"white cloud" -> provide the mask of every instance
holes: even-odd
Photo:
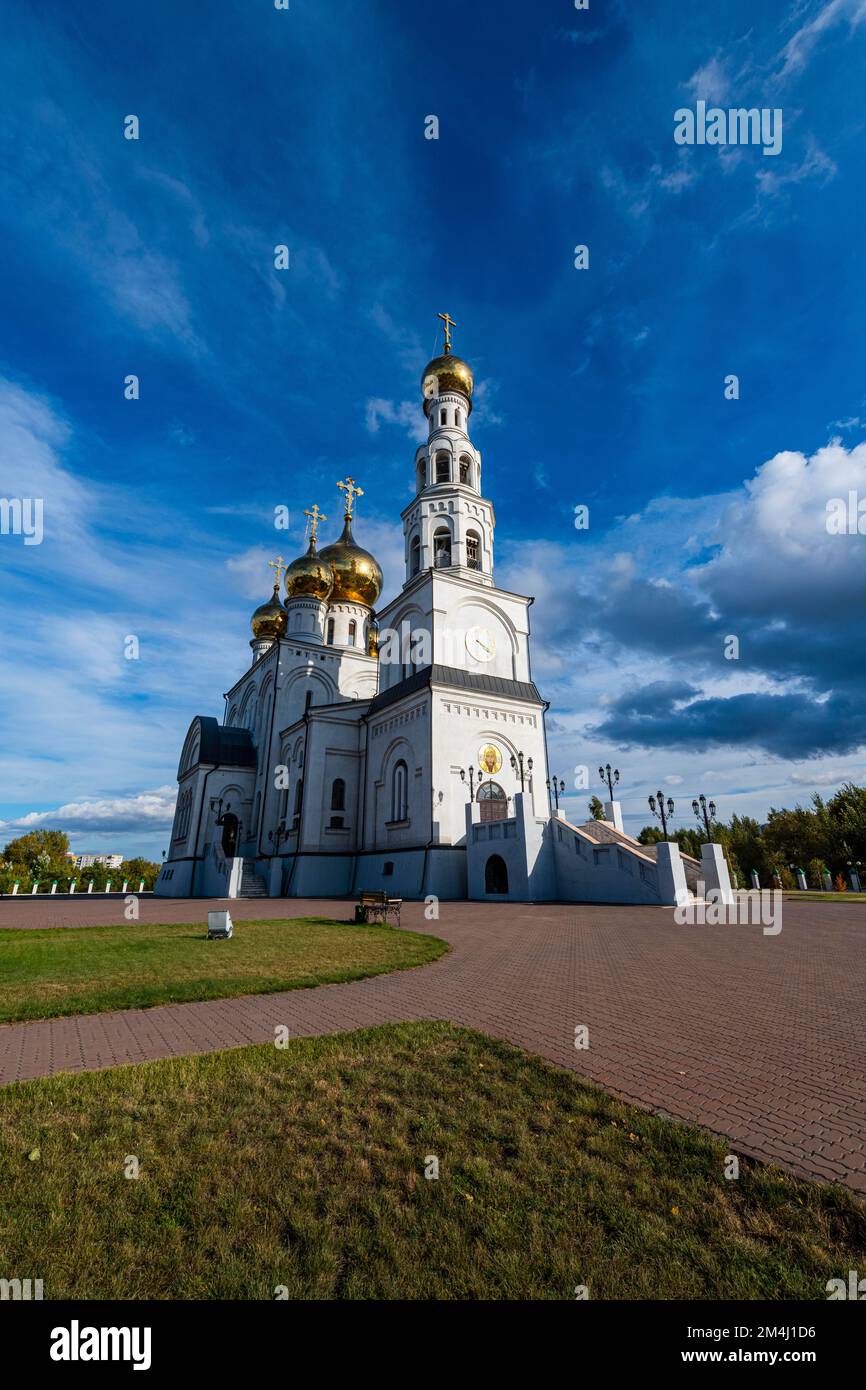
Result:
[[[707,564],[692,571],[694,582],[717,602],[741,612],[763,613],[769,619],[803,620],[804,616],[820,624],[829,617],[862,608],[863,558],[861,537],[829,535],[827,529],[827,501],[846,498],[851,490],[866,499],[866,441],[848,451],[840,442],[832,442],[808,458],[797,451],[782,451],[764,463],[719,520],[717,538],[722,548]]]
[[[383,398],[369,398],[366,403],[365,418],[365,427],[370,434],[377,434],[382,423],[400,426],[416,444],[424,443],[428,436],[428,428],[426,418],[418,402],[406,401],[397,403]]]
[[[711,59],[696,70],[684,85],[694,100],[702,99],[715,104],[724,103],[730,89],[730,80],[726,60],[717,53]]]
[[[171,825],[174,813],[177,788],[169,785],[124,797],[70,802],[47,811],[34,811],[6,820],[0,820],[0,838],[8,839],[42,828],[60,829],[68,832],[97,831],[113,833],[164,829]]]
[[[807,67],[820,40],[835,27],[845,21],[851,31],[866,20],[866,0],[829,0],[810,21],[799,28],[783,47],[777,59],[781,64],[775,79],[780,82],[790,77],[798,75]]]

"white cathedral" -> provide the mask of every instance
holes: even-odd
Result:
[[[378,561],[353,538],[353,505],[362,492],[350,478],[339,485],[345,498],[344,529],[337,540],[318,551],[319,506],[309,509],[309,550],[285,568],[285,598],[280,599],[281,560],[273,595],[252,614],[251,663],[225,696],[223,718],[196,715],[186,736],[178,769],[179,790],[169,850],[155,889],[158,894],[223,898],[239,896],[334,897],[381,889],[394,898],[679,903],[696,887],[695,861],[682,861],[675,845],[644,846],[623,833],[619,803],[608,802],[604,820],[574,826],[551,800],[544,721],[546,704],[531,678],[529,609],[534,599],[496,587],[494,576],[494,508],[482,491],[482,460],[468,433],[474,386],[470,365],[452,353],[449,316],[445,315],[445,350],[425,368],[421,385],[429,435],[414,459],[415,496],[402,513],[406,578],[398,595],[376,612],[384,580]]]

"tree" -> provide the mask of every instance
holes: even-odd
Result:
[[[589,808],[592,818],[596,820],[605,820],[604,808],[599,798],[594,794],[589,803]]]
[[[146,891],[152,890],[161,869],[161,865],[141,857],[124,860],[117,872],[118,884],[128,880],[130,890],[137,891],[139,882],[144,881]]]
[[[29,874],[46,876],[53,871],[56,873],[66,869],[67,863],[65,855],[69,848],[68,835],[62,831],[40,829],[26,834],[9,842],[3,853],[3,859],[8,864],[17,864],[25,866]]]
[[[823,857],[828,846],[824,826],[821,819],[815,812],[797,805],[793,810],[770,810],[767,823],[764,828],[763,837],[769,852],[774,858],[780,859],[787,865],[792,864],[801,865],[814,858]]]
[[[724,848],[729,863],[736,863],[739,876],[744,886],[751,886],[748,878],[753,870],[757,872],[760,884],[765,887],[771,886],[772,864],[759,822],[751,817],[734,815],[729,825],[718,825],[717,835]]]
[[[703,843],[703,836],[701,830],[688,828],[681,828],[674,831],[674,838],[678,844],[680,852],[700,861],[701,855],[701,847]]]
[[[843,785],[825,805],[817,794],[813,799],[816,816],[826,829],[828,842],[826,856],[834,869],[842,873],[849,860],[866,862],[866,789],[849,782]]]
[[[809,861],[806,871],[807,882],[810,889],[823,890],[824,887],[823,876],[826,866],[825,862],[821,859],[816,858]]]
[[[639,842],[644,845],[651,845],[656,844],[662,841],[664,837],[661,828],[655,825],[647,825],[642,828],[637,838]]]

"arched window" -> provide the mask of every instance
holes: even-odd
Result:
[[[482,783],[478,791],[476,798],[480,806],[480,818],[482,822],[507,819],[507,799],[504,790],[498,783],[489,780]]]
[[[418,461],[417,470],[417,492],[419,493],[424,489],[426,482],[426,463],[423,457]]]
[[[294,819],[296,823],[299,819],[301,811],[303,792],[303,777],[300,777],[297,782],[295,791],[294,810]]]
[[[356,643],[356,620],[351,620],[348,625],[348,644],[354,646]]]
[[[455,413],[455,418],[457,428],[462,428],[462,411],[458,408]]]
[[[391,794],[391,822],[405,821],[408,817],[408,773],[407,764],[403,759],[396,763],[392,773]]]
[[[242,705],[240,719],[240,727],[250,730],[252,726],[253,715],[255,711],[254,692],[254,688],[250,687],[246,693]]]
[[[470,569],[481,570],[481,541],[479,535],[473,531],[468,531],[466,539],[466,545],[467,565]]]
[[[415,577],[420,571],[420,536],[415,536],[412,541],[410,547],[410,575]]]
[[[449,527],[439,527],[434,533],[433,541],[434,555],[434,567],[439,568],[450,567],[452,562],[451,555],[451,533]]]
[[[175,831],[172,839],[181,840],[186,838],[188,831],[190,819],[192,793],[191,789],[187,789],[179,797],[177,806]]]
[[[451,481],[451,465],[450,456],[446,453],[441,453],[436,456],[435,465],[435,473],[436,483],[446,483]]]
[[[440,410],[440,426],[445,426],[447,422],[447,413],[445,409]]]
[[[485,864],[485,892],[489,894],[504,895],[508,894],[508,878],[507,867],[501,856],[492,854]]]
[[[345,808],[345,781],[341,778],[337,778],[332,782],[331,797],[331,811],[343,811]]]
[[[335,620],[331,618],[327,620],[326,641],[328,645],[333,645],[334,643]]]
[[[462,484],[469,484],[470,476],[471,460],[465,455],[460,457],[459,464],[459,479]]]
[[[279,819],[284,825],[288,812],[289,790],[287,785],[281,792],[279,811]]]

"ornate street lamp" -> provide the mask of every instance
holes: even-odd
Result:
[[[662,825],[664,840],[668,839],[667,819],[673,817],[675,809],[673,800],[668,796],[666,804],[662,790],[658,789],[656,796],[650,795],[648,801],[651,810],[660,820]]]
[[[527,771],[530,775],[533,767],[533,760],[531,757],[526,760],[526,772],[524,769],[524,755],[522,751],[518,751],[516,758],[513,754],[510,759],[510,763],[512,770],[519,773],[521,785],[521,791],[525,791],[525,777]]]
[[[708,803],[703,793],[697,798],[692,800],[692,806],[695,816],[705,829],[708,843],[712,841],[712,823],[716,816],[716,805],[711,799]]]
[[[555,774],[552,779],[548,778],[546,784],[549,793],[552,789],[554,795],[556,808],[559,809],[559,795],[565,791],[565,783],[561,778],[558,782]]]
[[[608,786],[611,801],[613,801],[614,793],[613,789],[620,779],[620,774],[618,769],[611,769],[610,762],[603,767],[599,766],[599,775],[602,781]]]
[[[224,825],[223,800],[221,795],[218,800],[216,797],[211,798],[210,803],[210,810],[216,812],[216,824],[220,825]],[[230,803],[226,801],[225,810],[225,814],[230,813]]]
[[[474,786],[475,770],[473,765],[468,768],[469,783],[470,787],[470,801],[474,801],[475,794],[474,791]],[[460,775],[461,781],[465,783],[467,774],[467,770],[460,768]]]

